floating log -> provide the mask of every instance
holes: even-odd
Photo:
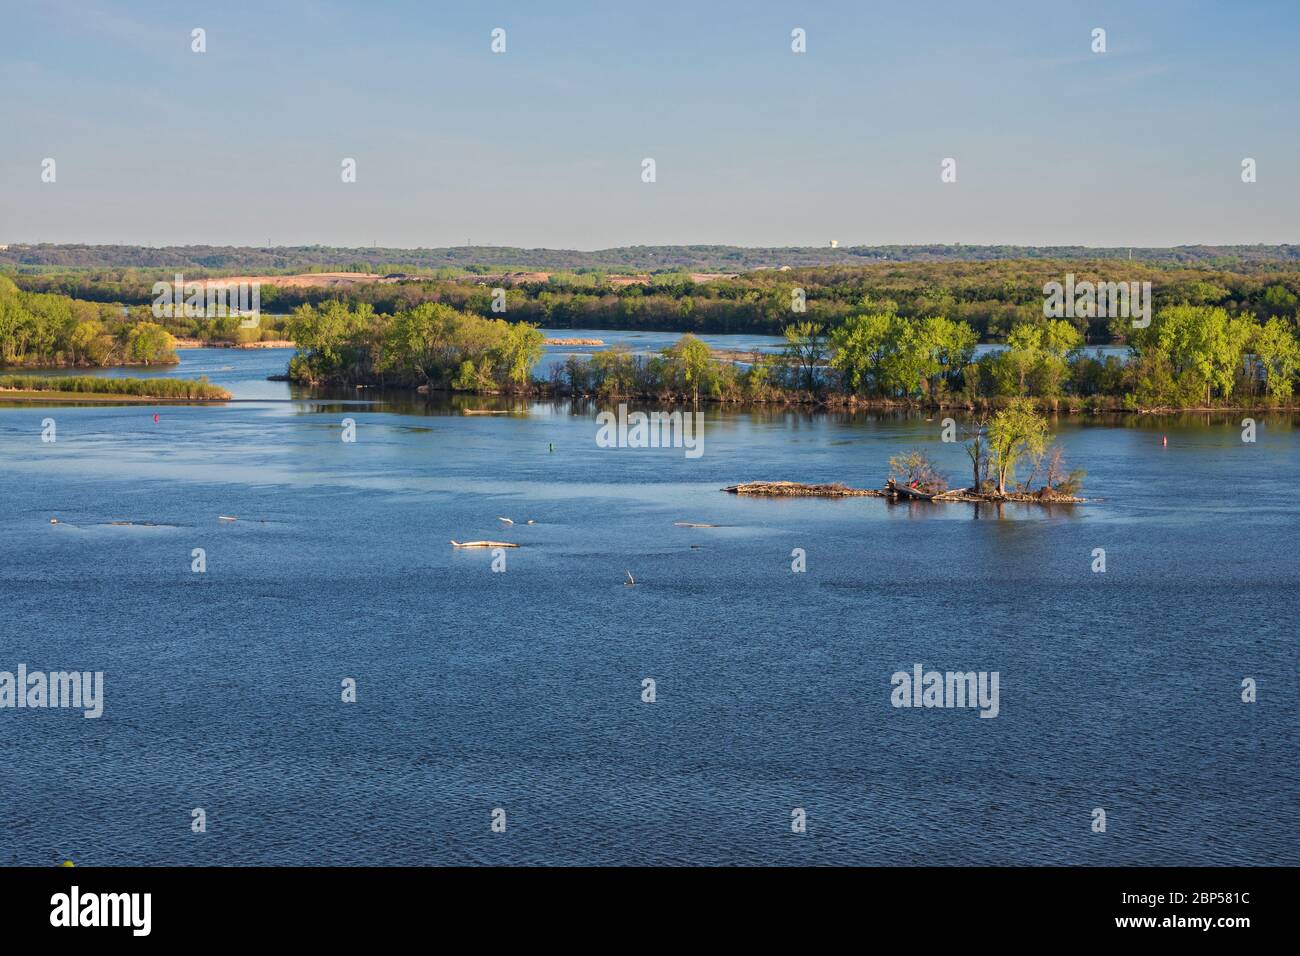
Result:
[[[936,498],[936,494],[923,492],[906,485],[898,485],[894,479],[890,478],[887,483],[886,492],[889,496],[913,500],[932,501]]]
[[[519,548],[518,544],[485,540],[464,542],[458,542],[454,540],[449,540],[453,547],[462,548]]]

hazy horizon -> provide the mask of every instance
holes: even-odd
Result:
[[[213,242],[199,240],[182,242],[128,242],[109,239],[95,242],[9,239],[0,244],[15,247],[53,246],[132,247],[159,249],[190,247],[202,247],[248,249],[292,249],[317,247],[359,252],[372,249],[402,251],[435,251],[477,248],[482,249],[595,253],[637,248],[659,249],[691,247],[703,248],[712,247],[759,251],[785,249],[797,250],[833,249],[828,244],[804,245],[793,243],[759,243],[688,241],[675,243],[632,242],[616,245],[588,246],[524,245],[513,243],[489,243],[426,245],[401,245],[369,244],[341,245],[312,241],[293,243],[248,243],[244,244]],[[1203,248],[1258,247],[1281,248],[1300,245],[1300,241],[1256,242],[1191,242],[1161,245],[1065,243],[1030,244],[993,240],[979,243],[947,242],[939,241],[851,243],[840,242],[833,250],[841,252],[858,248],[886,248],[890,247],[925,248],[940,247],[986,249],[1003,247],[1045,250],[1079,248],[1101,251],[1130,249],[1134,251]]]
[[[675,2],[619,10],[582,2],[551,12],[511,3],[432,10],[405,1],[381,7],[311,0],[280,6],[57,1],[38,8],[8,4],[0,49],[0,122],[9,135],[0,156],[0,243],[446,248],[464,245],[593,251],[636,245],[728,245],[749,248],[930,244],[1125,247],[1296,243],[1300,218],[1300,134],[1292,120],[1300,20],[1290,3],[1095,3],[1085,9],[1017,2],[986,10],[952,2],[902,10],[837,2],[808,12],[769,2],[702,6]],[[940,182],[940,162],[957,160],[957,182]],[[356,183],[340,181],[344,158],[356,159]],[[790,50],[794,28],[806,30],[807,53]],[[191,52],[193,28],[205,29],[206,53]],[[1091,52],[1093,29],[1106,30],[1106,53]],[[1240,180],[1245,157],[1257,162],[1257,182]],[[506,52],[490,51],[494,28],[506,30]],[[56,160],[56,182],[40,181],[45,158]],[[656,162],[656,182],[641,182],[645,157]]]

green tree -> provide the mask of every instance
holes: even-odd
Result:
[[[1046,354],[1043,345],[1043,326],[1026,323],[1015,326],[1007,337],[1006,347],[998,356],[997,363],[1003,378],[1013,378],[1015,382],[1015,394],[1019,396],[1028,395],[1027,380]]]
[[[694,402],[698,404],[701,383],[712,383],[714,361],[710,347],[693,335],[688,333],[680,337],[674,345],[664,350],[663,355],[667,361],[669,369],[679,377],[692,392]]]
[[[1266,288],[1261,299],[1262,311],[1271,316],[1278,316],[1286,314],[1294,314],[1300,302],[1296,295],[1284,286],[1276,283]]]
[[[815,393],[820,389],[816,370],[826,362],[827,345],[822,326],[811,321],[805,321],[784,327],[783,334],[786,341],[786,354],[799,370],[803,385],[809,392]]]
[[[1083,344],[1083,335],[1075,325],[1063,320],[1049,320],[1042,324],[1039,343],[1040,357],[1032,375],[1034,393],[1047,398],[1055,398],[1059,396],[1068,377],[1071,358]]]
[[[1169,382],[1195,386],[1202,390],[1205,404],[1210,404],[1215,388],[1224,398],[1231,397],[1236,379],[1236,371],[1241,366],[1245,349],[1250,341],[1253,323],[1250,319],[1230,316],[1223,308],[1203,306],[1173,306],[1159,311],[1150,326],[1133,332],[1130,344],[1136,357],[1147,362],[1138,369],[1158,369],[1167,362]]]
[[[1049,439],[1047,420],[1035,410],[1032,401],[1022,398],[1012,399],[1009,405],[993,416],[986,428],[987,447],[999,494],[1005,494],[1007,480],[1014,480],[1015,465],[1026,456],[1035,457],[1042,455]]]
[[[878,379],[879,369],[889,337],[891,323],[894,317],[892,312],[874,312],[850,317],[831,331],[829,344],[832,350],[830,365],[841,373],[841,378],[853,392],[861,393],[868,389],[869,384],[879,388]]]
[[[879,365],[878,380],[882,391],[887,394],[909,397],[927,387],[932,377],[938,374],[940,367],[929,329],[925,324],[894,315],[890,320],[884,351]]]
[[[934,317],[926,320],[926,336],[938,371],[930,389],[931,396],[935,395],[941,383],[950,388],[960,385],[962,371],[972,360],[978,341],[978,334],[964,322],[953,321],[943,317]]]
[[[1287,401],[1293,393],[1293,385],[1297,372],[1300,368],[1300,343],[1286,322],[1277,318],[1273,318],[1254,330],[1251,346],[1257,361],[1264,371],[1266,388],[1269,396],[1278,401]]]
[[[143,322],[131,327],[127,336],[126,351],[127,361],[148,365],[178,361],[174,348],[175,341],[172,335],[161,326],[151,322]]]
[[[500,342],[496,348],[497,361],[503,369],[506,380],[516,386],[522,388],[528,385],[533,367],[541,360],[544,350],[545,336],[534,323],[505,323]]]
[[[105,332],[102,324],[97,320],[88,320],[77,323],[69,337],[69,347],[73,363],[85,363],[93,365],[105,365],[111,355],[112,339]]]
[[[842,379],[854,393],[872,389],[881,394],[910,396],[920,391],[936,396],[942,383],[956,383],[961,370],[973,354],[977,339],[970,326],[938,316],[919,320],[906,318],[889,309],[850,317],[830,332],[832,351],[830,365],[840,371]]]
[[[374,317],[373,308],[364,302],[354,309],[338,301],[331,301],[323,305],[319,310],[309,305],[300,306],[291,315],[286,323],[286,333],[314,373],[325,374],[341,369],[361,343],[361,338],[369,329]]]

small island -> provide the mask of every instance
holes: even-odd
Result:
[[[1075,504],[1088,500],[1077,495],[1085,473],[1081,470],[1068,471],[1062,447],[1052,441],[1047,420],[1026,400],[1013,400],[1005,409],[990,418],[975,420],[966,426],[964,449],[972,465],[972,485],[950,489],[947,481],[924,451],[915,449],[890,459],[890,470],[884,487],[878,489],[856,488],[840,483],[807,484],[790,481],[749,481],[721,489],[731,494],[766,497],[879,497],[887,499],[932,502]],[[1031,469],[1023,482],[1015,482],[1016,467],[1027,463]]]

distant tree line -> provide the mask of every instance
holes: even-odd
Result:
[[[119,245],[51,244],[12,244],[0,253],[0,267],[73,269],[108,268],[211,270],[245,274],[318,269],[324,271],[390,268],[394,271],[474,267],[551,271],[573,271],[592,268],[649,271],[679,269],[700,272],[741,272],[767,267],[856,266],[876,262],[985,262],[995,260],[1126,261],[1219,268],[1265,267],[1300,263],[1300,245],[1185,246],[1170,248],[1153,248],[934,244],[830,247],[829,243],[818,247],[743,247],[719,245],[635,246],[589,251],[486,246],[426,248],[296,246],[244,247],[198,245],[158,247]]]
[[[1043,322],[1044,285],[1072,273],[1081,281],[1151,281],[1154,310],[1182,305],[1219,307],[1234,315],[1251,314],[1261,319],[1294,317],[1300,305],[1300,269],[1277,265],[1229,270],[1122,262],[1021,260],[1011,261],[883,263],[785,270],[760,270],[706,282],[693,282],[689,273],[676,269],[653,273],[648,284],[618,283],[616,273],[601,269],[553,273],[546,282],[499,283],[506,289],[506,313],[493,312],[493,285],[474,281],[472,269],[396,283],[357,285],[344,293],[330,287],[262,288],[263,315],[288,312],[303,304],[321,307],[332,300],[371,307],[375,313],[395,314],[429,302],[491,318],[503,317],[548,328],[634,330],[780,335],[790,322],[808,320],[830,329],[861,313],[889,308],[906,320],[940,316],[970,326],[980,342],[1004,342],[1016,326]],[[16,276],[24,289],[96,300],[148,305],[154,280],[172,278],[168,273],[127,271],[61,272]],[[1126,317],[1099,315],[1069,319],[1088,345],[1125,342],[1131,327]],[[210,322],[175,331],[203,339],[217,336]],[[278,337],[272,321],[259,332],[262,338]]]
[[[580,394],[660,395],[735,401],[838,401],[871,399],[976,404],[1019,398],[1081,406],[1138,408],[1291,403],[1299,366],[1297,274],[1250,275],[1169,269],[1159,283],[1153,320],[1145,326],[1130,319],[1044,318],[1041,280],[1056,276],[1048,265],[1030,264],[1011,275],[1005,263],[894,267],[880,276],[865,270],[762,273],[698,286],[681,274],[664,274],[649,286],[603,287],[606,277],[590,274],[506,290],[507,321],[492,314],[492,288],[463,282],[362,287],[413,298],[392,310],[338,298],[300,305],[284,320],[263,315],[260,327],[243,330],[237,316],[155,319],[147,307],[124,308],[45,292],[23,291],[0,275],[0,362],[7,365],[100,365],[175,362],[175,334],[205,339],[288,337],[299,346],[289,374],[301,382],[414,385],[475,391],[536,389],[531,372],[543,353],[542,324],[557,326],[557,314],[580,307],[609,308],[659,330],[658,310],[672,308],[680,318],[714,309],[754,315],[759,331],[775,327],[787,344],[781,355],[718,356],[690,333],[660,356],[645,356],[614,348],[556,369],[544,387]],[[1130,349],[1127,360],[1087,349],[1099,321]],[[975,358],[976,345],[994,330],[1005,347]],[[1035,305],[1008,305],[1032,291],[1039,296]],[[808,308],[790,316],[801,288]],[[440,301],[418,301],[427,292]]]

